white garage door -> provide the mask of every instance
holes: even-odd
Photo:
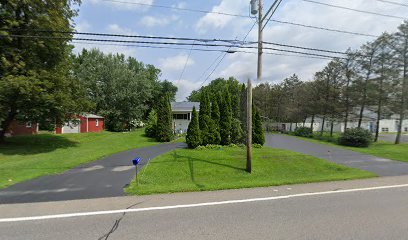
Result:
[[[80,127],[79,123],[67,122],[69,123],[67,123],[63,126],[62,131],[63,134],[68,133],[79,133],[80,131]]]

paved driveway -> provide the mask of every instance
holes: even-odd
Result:
[[[393,176],[408,175],[408,163],[400,162],[382,158],[347,150],[337,147],[316,143],[306,141],[299,138],[281,134],[266,134],[266,141],[265,145],[272,147],[290,150],[301,153],[310,155],[343,165],[372,172],[380,176]]]
[[[121,196],[125,195],[123,189],[131,180],[135,174],[135,169],[132,165],[131,160],[137,156],[142,157],[142,161],[139,169],[147,163],[152,158],[177,148],[183,148],[187,146],[183,143],[171,143],[167,144],[162,144],[150,147],[130,150],[112,155],[97,161],[81,165],[75,168],[58,175],[45,176],[13,185],[7,189],[0,190],[0,204],[9,203],[16,203],[39,202],[95,198]]]

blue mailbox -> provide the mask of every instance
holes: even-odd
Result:
[[[140,157],[137,157],[131,161],[134,163],[132,164],[136,166],[137,165],[140,163],[141,159]]]

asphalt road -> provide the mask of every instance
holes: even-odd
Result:
[[[173,209],[158,209],[134,212],[84,216],[77,216],[65,218],[53,218],[45,220],[37,220],[9,222],[0,221],[1,239],[7,240],[28,239],[56,239],[60,240],[77,239],[167,239],[171,240],[210,239],[325,239],[385,239],[389,240],[398,239],[407,239],[408,225],[408,185],[386,188],[377,188],[368,190],[348,191],[349,188],[341,188],[351,184],[344,182],[339,185],[335,183],[329,183],[305,185],[295,185],[290,191],[288,187],[237,190],[206,193],[189,193],[177,195],[164,195],[149,197],[153,200],[158,199],[154,204],[148,204],[149,198],[140,198],[127,199],[134,202],[130,208],[141,208],[159,206],[173,201]],[[210,195],[214,199],[236,199],[237,195],[262,197],[279,196],[286,196],[279,199],[259,200],[221,204],[214,204],[181,208],[176,206],[177,202],[190,201],[198,202],[207,200]],[[328,194],[317,191],[331,189],[335,191]],[[356,180],[352,188],[361,187]],[[39,209],[38,205],[31,205],[30,209]],[[400,183],[408,183],[407,179],[400,179]],[[82,205],[86,204],[88,200],[83,200]],[[116,199],[119,205],[122,199]],[[305,193],[297,195],[299,191]]]
[[[393,176],[408,175],[408,163],[396,161],[351,151],[337,147],[307,141],[294,137],[282,134],[268,134],[265,136],[266,140],[265,145],[271,147],[285,149],[310,155],[350,167],[369,171],[375,173],[380,176]]]
[[[19,203],[57,201],[108,197],[121,196],[125,195],[123,188],[132,180],[135,175],[135,169],[131,161],[136,157],[141,157],[143,161],[139,164],[138,171],[152,158],[177,148],[182,148],[186,146],[184,143],[167,143],[144,148],[130,150],[115,154],[97,161],[81,165],[76,168],[67,171],[61,174],[46,176],[13,185],[0,191],[0,204],[11,203]]]

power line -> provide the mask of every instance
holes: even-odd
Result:
[[[357,9],[347,7],[336,5],[325,3],[320,2],[311,0],[302,0],[302,1],[315,4],[331,7],[341,9],[357,12],[362,13],[368,14],[385,17],[397,19],[406,19],[405,17],[397,16],[393,15],[385,14],[374,12]]]
[[[159,5],[134,2],[121,1],[113,0],[103,0],[106,2],[112,2],[126,4],[130,4],[146,6],[169,9],[199,13],[205,13],[221,15],[229,16],[234,17],[248,18],[252,18],[251,16],[239,14],[228,13],[203,10],[194,9],[186,8],[182,8],[170,6]],[[294,22],[272,19],[269,21],[273,21],[278,23],[285,24],[302,27],[322,30],[340,33],[344,34],[348,34],[360,36],[377,37],[379,36],[363,33],[361,33],[343,30],[324,27],[309,25]]]
[[[285,21],[273,19],[271,21],[278,23],[285,24],[287,24],[301,27],[314,29],[327,31],[345,34],[356,35],[360,36],[375,37],[379,37],[379,35],[368,34],[342,30],[338,29],[329,28],[325,27],[321,27],[310,25]]]
[[[183,69],[181,73],[178,81],[177,84],[180,82],[182,77],[184,73],[189,60],[193,49],[193,45],[191,45],[191,47],[185,63]]]
[[[271,42],[267,42],[263,41],[262,43],[267,44],[279,46],[291,48],[294,48],[306,50],[317,51],[330,53],[341,54],[347,54],[346,52],[342,52],[338,51],[329,50],[314,48],[298,46],[296,46],[285,44]]]
[[[73,40],[72,42],[80,44],[95,45],[117,46],[124,47],[136,47],[145,48],[160,49],[164,49],[183,50],[189,50],[189,48],[174,47],[166,46],[151,46],[147,45],[129,44],[123,44],[105,43],[95,42],[79,41]],[[226,50],[218,49],[212,49],[204,48],[206,49],[200,48],[195,48],[191,49],[194,51],[211,52],[226,52]]]
[[[212,38],[214,39],[204,38],[198,38],[176,37],[157,36],[139,35],[118,34],[102,33],[88,32],[66,31],[62,31],[42,29],[13,29],[9,28],[5,29],[3,27],[2,31],[7,31],[12,32],[24,30],[25,31],[31,32],[50,33],[69,34],[80,35],[101,36],[108,37],[106,36],[112,37],[135,38],[155,39],[164,40],[174,40],[187,41],[210,42],[223,42],[239,44],[253,44],[257,42],[243,42],[236,40],[224,39],[220,39]]]
[[[215,66],[213,70],[211,72],[201,84],[200,89],[204,84],[204,83],[208,80],[218,67],[226,56],[228,52],[231,48],[229,48],[227,52],[226,51],[220,60]],[[244,35],[243,42],[244,42],[249,35],[251,31],[252,31],[255,26],[257,22],[255,21],[251,28],[250,29],[245,36]]]
[[[257,49],[257,46],[248,46],[228,44],[219,44],[197,43],[173,42],[169,42],[145,41],[124,40],[110,39],[106,39],[84,38],[77,38],[49,36],[19,35],[8,35],[9,37],[24,38],[28,38],[51,39],[63,39],[80,41],[103,42],[128,43],[144,44],[165,45],[191,46],[217,47],[223,48],[228,47],[228,50],[225,51],[225,54],[235,52],[230,48]],[[329,57],[331,58],[335,56],[331,56],[320,54],[314,53],[302,52],[291,50],[275,48],[268,47],[264,47],[263,49],[272,50],[283,52],[295,53],[299,54],[315,56],[324,57]],[[286,45],[286,47],[299,48],[303,49],[307,47],[304,47],[290,45]],[[329,50],[316,49],[312,51],[331,51]],[[7,37],[3,35],[2,37]],[[338,53],[345,54],[340,52]]]
[[[401,3],[392,1],[384,0],[377,0],[377,1],[391,4],[396,5],[407,7],[408,7],[408,4]]]
[[[128,47],[146,48],[157,49],[164,49],[185,50],[191,50],[188,48],[175,47],[165,46],[151,46],[147,45],[127,44],[103,43],[97,42],[76,41],[74,40],[73,42],[81,44],[94,45],[100,45],[104,46],[105,45],[109,46]],[[312,58],[313,59],[324,59],[322,60],[337,58],[339,57],[321,57],[305,55],[287,54],[282,53],[266,52],[266,51],[263,53],[270,55],[284,56],[293,57]],[[221,52],[222,54],[218,56],[212,64],[203,73],[198,79],[201,79],[205,72],[207,72],[223,54],[224,53],[228,52],[227,50],[217,49],[207,49],[193,48],[192,51],[216,52]],[[257,54],[257,52],[254,52],[242,50],[234,50],[233,53],[238,53]]]
[[[116,3],[129,4],[142,6],[146,6],[158,8],[171,9],[175,10],[192,12],[205,13],[215,14],[234,17],[250,18],[250,16],[249,15],[245,15],[229,13],[215,11],[211,11],[201,10],[196,9],[182,8],[178,7],[161,5],[144,3],[138,2],[132,2],[116,0],[103,0],[101,1],[108,2],[112,2]]]

